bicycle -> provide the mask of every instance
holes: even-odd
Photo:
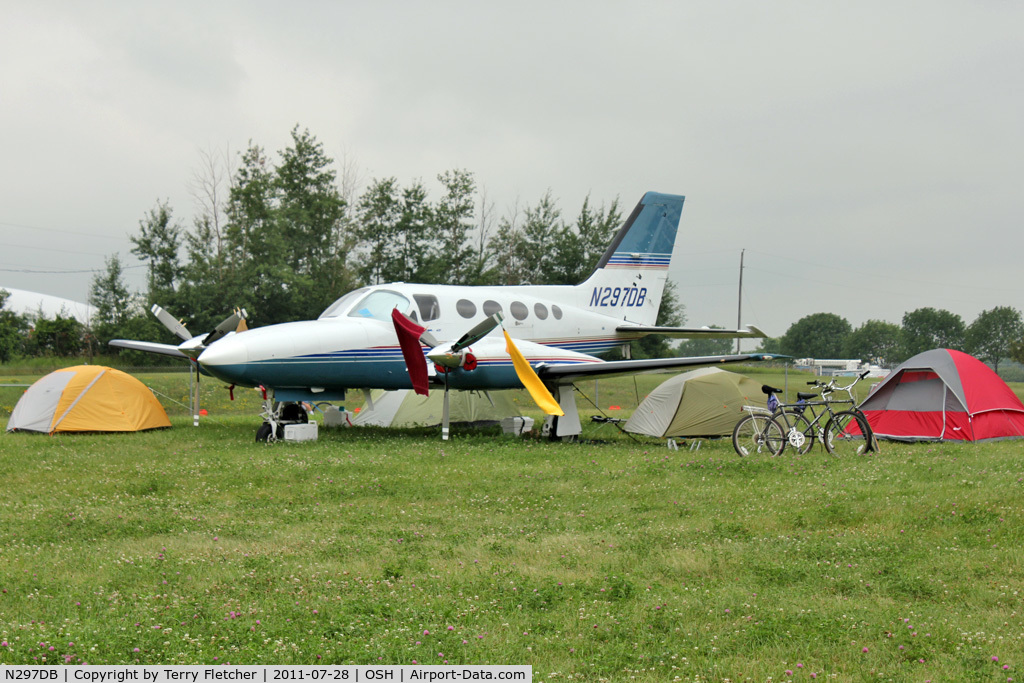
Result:
[[[762,392],[768,396],[768,409],[751,405],[744,405],[742,409],[748,414],[741,418],[734,427],[732,435],[732,443],[735,451],[741,457],[754,453],[767,452],[772,455],[777,455],[784,447],[784,436],[779,426],[772,421],[775,410],[780,404],[776,396],[782,390],[766,385],[762,385]]]
[[[877,449],[877,443],[866,417],[856,406],[857,402],[852,388],[869,374],[866,370],[847,386],[839,386],[835,377],[826,384],[816,380],[807,383],[821,388],[820,396],[799,394],[797,398],[804,399],[809,397],[820,398],[820,401],[783,405],[773,418],[785,438],[779,453],[789,444],[802,454],[808,452],[816,439],[822,442],[827,452],[833,456],[852,455]],[[807,419],[800,406],[811,407],[813,419]],[[836,404],[850,404],[850,409],[836,411],[832,408]],[[832,398],[833,392],[846,392],[847,398]],[[820,412],[814,410],[813,406],[823,406],[824,410]],[[799,412],[788,412],[792,408],[797,408]]]

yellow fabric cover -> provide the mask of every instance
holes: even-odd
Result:
[[[503,330],[506,341],[506,349],[510,356],[515,370],[521,382],[528,391],[536,404],[548,415],[564,416],[564,412],[558,403],[543,384],[535,372],[513,342],[507,331]]]
[[[130,375],[112,368],[82,365],[55,371],[74,373],[73,379],[67,384],[56,406],[49,433],[59,432],[136,431],[171,426],[165,411],[148,387]]]

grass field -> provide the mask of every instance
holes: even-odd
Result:
[[[323,430],[317,443],[254,444],[256,397],[242,394],[234,405],[212,381],[203,386],[210,419],[194,430],[183,408],[167,401],[174,429],[130,435],[45,436],[7,433],[0,440],[0,663],[414,663],[532,664],[535,680],[684,681],[1006,681],[1023,675],[1024,468],[1020,441],[975,445],[884,445],[881,454],[838,460],[816,450],[805,456],[738,458],[727,441],[703,441],[699,450],[668,451],[662,441],[624,437],[610,425],[587,425],[583,444],[565,444],[456,430],[452,441],[442,444],[435,430]],[[661,377],[600,383],[600,406],[621,405],[623,417]],[[187,394],[187,375],[155,375],[141,378],[175,401]],[[18,389],[0,389],[0,413],[9,411]]]

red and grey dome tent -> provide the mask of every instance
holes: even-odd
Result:
[[[878,385],[860,406],[878,438],[910,441],[923,440],[976,441],[1024,437],[1024,404],[1001,378],[981,361],[965,353],[949,349],[934,349],[914,356],[899,366]]]

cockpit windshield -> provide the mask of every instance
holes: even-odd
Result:
[[[364,296],[369,289],[364,287],[350,292],[342,296],[329,306],[318,318],[328,318],[337,317],[346,311],[351,303],[357,299]]]
[[[400,312],[406,313],[410,306],[410,301],[404,296],[396,292],[385,290],[376,290],[367,295],[354,306],[349,314],[349,317],[371,318],[381,320],[390,321],[392,309],[398,308]]]

